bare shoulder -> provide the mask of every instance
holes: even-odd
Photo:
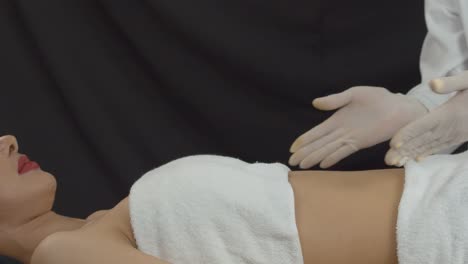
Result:
[[[83,245],[99,248],[103,245],[121,245],[130,247],[134,247],[128,212],[128,199],[124,199],[116,206],[112,209],[107,211],[100,211],[93,214],[88,218],[88,223],[79,229],[71,231],[61,232],[54,233],[43,240],[34,251],[31,263],[36,264],[44,264],[59,263],[61,259],[74,254],[79,254],[80,250],[76,249],[84,249]]]
[[[58,232],[44,239],[36,249],[33,255],[31,264],[60,264],[65,263],[72,264],[85,263],[89,264],[100,263],[113,263],[117,264],[124,263],[145,263],[158,264],[165,263],[151,256],[142,253],[136,248],[131,229],[128,207],[128,199],[125,199],[112,209],[104,213],[100,213],[94,216],[90,223],[77,230],[66,232]]]

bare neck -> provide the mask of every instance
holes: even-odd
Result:
[[[59,215],[51,211],[37,217],[22,225],[15,227],[4,228],[0,229],[0,254],[13,258],[24,263],[29,263],[32,255],[34,251],[41,241],[53,233],[64,231],[70,231],[78,229],[85,225],[86,221],[82,219],[65,217],[66,216]]]

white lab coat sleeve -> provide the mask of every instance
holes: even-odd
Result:
[[[425,15],[428,32],[423,45],[420,61],[420,66],[422,82],[408,93],[409,96],[417,98],[429,111],[442,104],[448,100],[454,94],[442,95],[434,93],[429,86],[429,81],[436,78],[455,75],[468,68],[468,51],[466,33],[466,26],[468,18],[466,15],[468,4],[462,1],[468,2],[468,0],[426,0],[425,5]]]

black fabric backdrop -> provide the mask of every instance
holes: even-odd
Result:
[[[176,158],[187,155],[207,153],[234,156],[248,161],[287,162],[289,146],[296,137],[326,119],[330,114],[314,110],[310,104],[312,99],[359,85],[383,86],[394,92],[405,92],[419,82],[418,60],[425,32],[423,13],[423,0],[412,1],[402,0],[267,0],[50,0],[46,1],[0,0],[0,134],[13,134],[18,137],[21,151],[39,162],[43,168],[57,176],[59,184],[55,209],[60,213],[82,218],[98,209],[109,208],[125,196],[133,182],[145,171]],[[387,143],[352,155],[333,170],[356,170],[384,168],[383,158]]]

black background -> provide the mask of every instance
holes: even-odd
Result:
[[[21,151],[40,163],[42,168],[57,176],[59,185],[55,210],[60,213],[76,217],[85,217],[93,211],[110,207],[126,196],[131,185],[145,171],[181,156],[207,153],[234,156],[246,161],[287,162],[289,146],[296,137],[326,119],[330,114],[317,111],[310,106],[312,99],[359,85],[383,86],[394,92],[405,93],[420,80],[418,66],[419,55],[425,33],[423,0],[198,0],[52,0],[46,1],[0,0],[0,133],[17,135]],[[385,143],[349,157],[333,170],[355,170],[384,168],[383,157],[387,147]]]

